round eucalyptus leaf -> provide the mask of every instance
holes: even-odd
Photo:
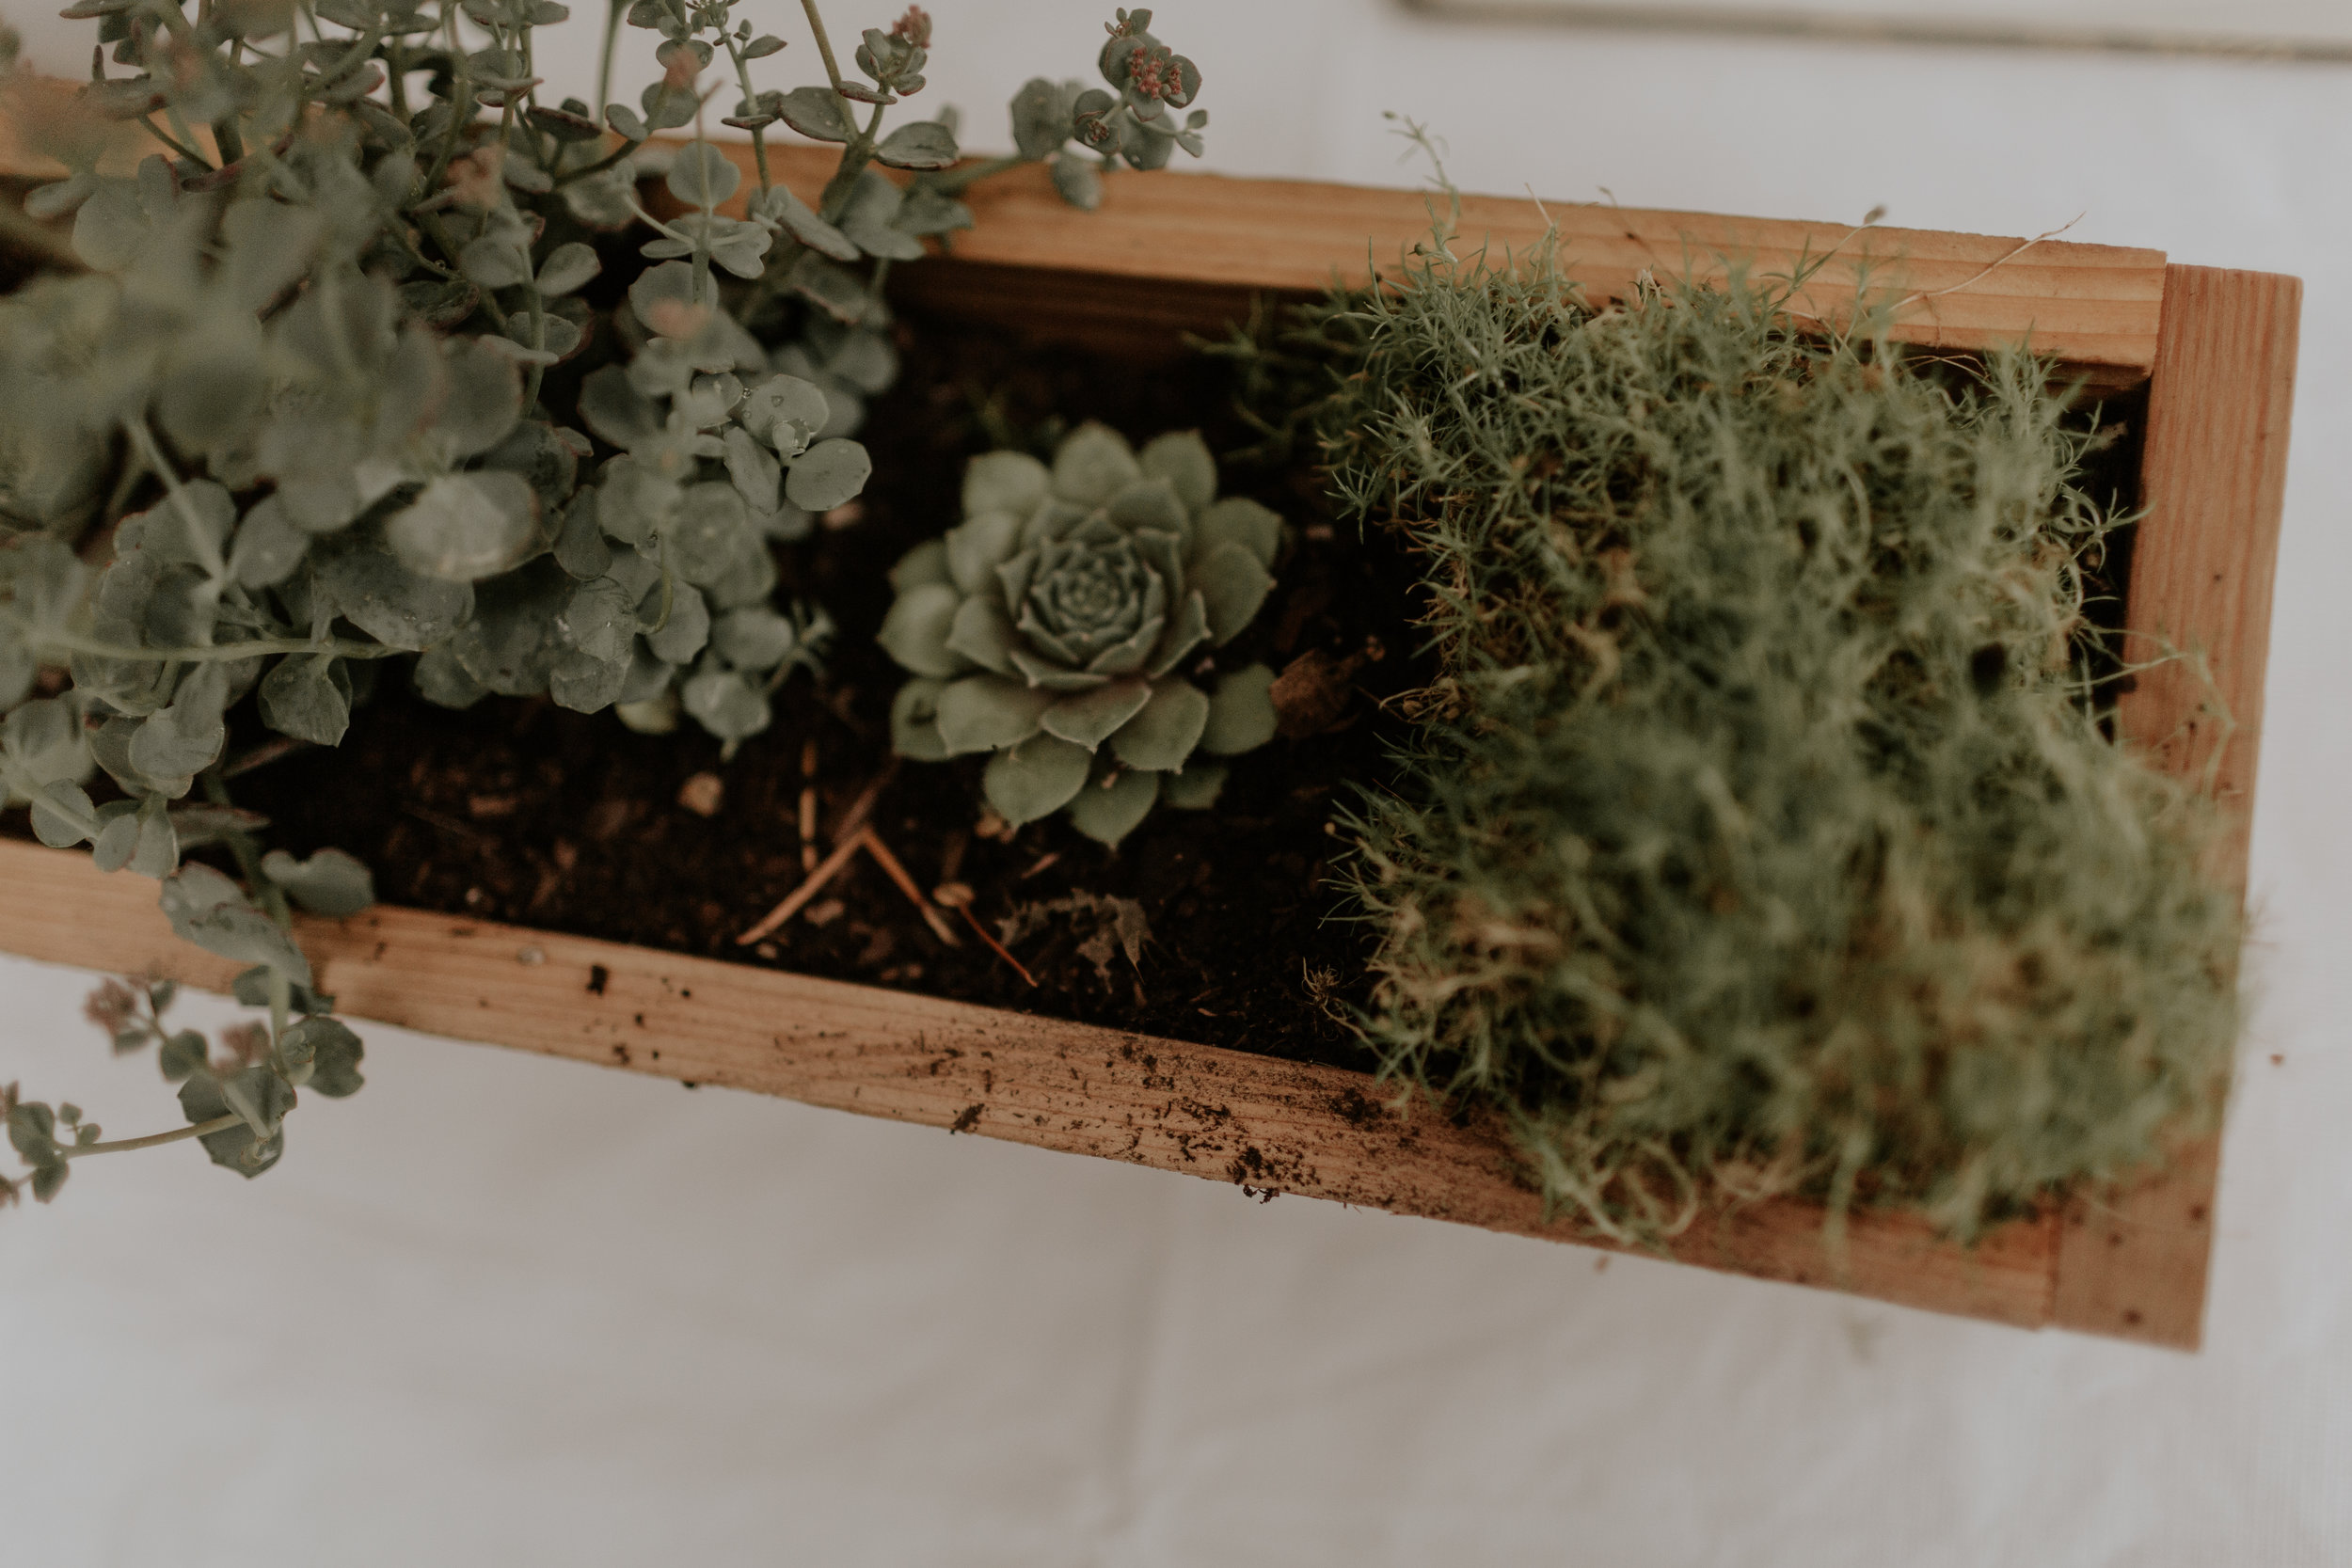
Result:
[[[182,345],[157,388],[155,409],[159,421],[174,445],[189,454],[223,451],[247,437],[261,418],[268,389],[258,332],[217,329],[204,332]]]
[[[1145,817],[1161,794],[1161,774],[1152,771],[1122,770],[1103,781],[1089,783],[1072,799],[1067,811],[1073,826],[1089,837],[1114,848]]]
[[[739,426],[730,425],[722,434],[725,465],[729,477],[748,506],[755,514],[774,515],[781,504],[781,467],[776,455]]]
[[[180,864],[181,845],[172,815],[164,811],[149,809],[138,811],[134,818],[137,828],[135,842],[129,862],[129,868],[136,875],[159,879],[175,872]]]
[[[786,185],[777,182],[762,196],[755,198],[751,208],[755,215],[776,224],[802,245],[837,261],[852,262],[861,258],[859,248],[834,226],[826,222]]]
[[[808,512],[822,514],[845,503],[861,494],[873,467],[866,449],[856,441],[835,437],[818,441],[793,462],[786,481],[787,499]]]
[[[1089,212],[1099,210],[1103,196],[1103,185],[1099,163],[1095,160],[1067,149],[1055,153],[1049,161],[1049,172],[1057,191],[1069,205]]]
[[[31,690],[39,675],[39,660],[12,623],[0,621],[0,711],[9,710],[23,703]]]
[[[264,875],[300,907],[312,913],[330,918],[348,918],[373,905],[375,897],[372,873],[365,863],[340,848],[326,847],[301,861],[282,849],[270,850],[261,863]]]
[[[537,542],[538,500],[529,484],[516,474],[494,470],[437,477],[413,501],[385,524],[385,540],[403,562],[421,575],[453,582],[472,582],[512,569]]]
[[[338,745],[348,726],[352,696],[349,673],[342,660],[326,655],[292,655],[280,660],[260,683],[258,701],[263,721],[279,733],[323,745]]]
[[[283,1153],[282,1116],[292,1105],[293,1090],[267,1067],[256,1065],[227,1080],[208,1073],[193,1073],[183,1085],[178,1094],[183,1116],[190,1124],[214,1120],[233,1111],[246,1117],[247,1107],[272,1128],[267,1134],[257,1132],[250,1120],[198,1139],[214,1163],[252,1178],[274,1165]],[[283,1099],[266,1085],[275,1084],[283,1093]],[[238,1087],[234,1100],[229,1090],[232,1084]]]
[[[593,247],[577,241],[559,245],[540,265],[536,285],[543,298],[551,299],[574,293],[601,273],[601,262]]]
[[[926,254],[920,240],[894,226],[905,198],[899,187],[877,170],[868,166],[854,186],[838,224],[843,234],[867,255],[894,261],[918,261]]]
[[[218,661],[201,664],[183,680],[170,705],[147,717],[130,741],[129,757],[135,767],[153,779],[173,780],[194,776],[217,760],[227,741],[223,712],[228,699],[228,673]]]
[[[529,258],[521,246],[503,237],[486,235],[468,243],[460,251],[458,266],[467,279],[485,289],[495,290],[516,286],[531,280]]]
[[[444,641],[471,615],[476,593],[470,585],[426,577],[410,570],[387,550],[368,542],[340,539],[330,546],[314,546],[311,578],[318,610],[342,615],[376,641],[396,648],[421,651]]]
[[[813,383],[794,375],[777,373],[751,388],[735,417],[747,431],[789,459],[804,453],[831,419],[830,405],[824,392]]]
[[[284,931],[251,902],[234,881],[210,867],[192,862],[163,880],[159,903],[177,935],[218,956],[251,964],[263,964],[308,987],[312,977],[309,962]]]
[[[78,781],[87,775],[91,762],[91,746],[74,705],[62,699],[40,699],[17,705],[0,722],[0,752],[35,784],[42,785],[62,780]]]
[[[515,361],[469,339],[452,345],[445,354],[446,389],[433,430],[436,441],[453,462],[488,450],[502,441],[521,414],[522,382]]]
[[[30,804],[30,822],[38,840],[52,848],[74,847],[92,836],[90,825],[95,822],[96,811],[89,796],[78,784],[61,781],[47,784]]]
[[[777,108],[790,129],[813,139],[831,142],[847,142],[854,134],[854,129],[844,115],[839,101],[829,87],[803,87],[783,94]]]
[[[558,625],[577,585],[551,558],[541,558],[516,571],[485,581],[478,588],[474,615],[453,638],[453,650],[468,673],[494,694],[529,697],[546,691],[552,668],[571,652]]]
[[[93,860],[99,870],[109,873],[121,869],[132,862],[137,850],[142,824],[135,807],[129,807],[129,802],[116,802],[127,808],[105,821],[93,845]]]
[[[464,669],[449,643],[442,643],[426,652],[417,662],[412,676],[420,695],[437,705],[457,710],[468,708],[488,694],[487,689]]]
[[[687,486],[663,537],[669,562],[681,579],[698,586],[707,586],[748,567],[748,556],[762,547],[757,534],[752,530],[744,499],[732,484],[707,480]]]
[[[985,798],[1008,821],[1017,826],[1037,820],[1068,804],[1085,784],[1092,756],[1087,750],[1053,736],[1040,734],[1010,749],[995,753],[982,775]]]
[[[617,448],[631,450],[660,435],[664,423],[660,410],[650,397],[634,388],[626,366],[609,365],[595,371],[582,380],[579,402],[580,416],[593,433]]]
[[[612,563],[613,552],[597,521],[598,490],[580,491],[566,512],[553,552],[559,563],[576,579],[590,580],[604,576]]]
[[[1071,136],[1074,85],[1058,83],[1039,76],[1026,82],[1011,100],[1009,111],[1016,149],[1023,158],[1033,161],[1045,158],[1061,147]]]
[[[559,659],[549,672],[549,695],[559,706],[577,712],[596,713],[614,705],[627,683],[628,662],[608,662],[584,652],[575,651]]]
[[[633,653],[636,633],[635,598],[612,578],[602,578],[581,584],[571,596],[558,621],[570,646],[596,660],[625,666]]]
[[[740,185],[741,174],[725,155],[707,142],[696,142],[680,149],[664,180],[670,194],[688,207],[715,208],[724,203]]]
[[[264,588],[282,582],[301,564],[310,548],[310,535],[294,525],[275,495],[263,498],[248,511],[237,529],[229,559],[230,575],[246,588]]]
[[[707,643],[711,621],[707,601],[700,591],[685,583],[675,583],[668,618],[658,627],[644,633],[646,643],[657,657],[669,665],[681,665],[693,658]]]
[[[678,691],[684,708],[709,733],[724,741],[739,740],[765,730],[772,720],[769,701],[758,688],[739,673],[708,666],[685,681]]]
[[[750,606],[729,611],[713,622],[709,645],[722,660],[739,671],[764,673],[777,668],[792,652],[799,639],[791,620],[764,606]]]
[[[647,269],[631,283],[628,294],[633,311],[647,328],[662,337],[679,340],[693,338],[705,326],[717,304],[715,291],[706,295],[697,292],[693,266],[683,261],[668,261]]]
[[[956,163],[961,155],[953,134],[946,124],[935,121],[915,121],[900,125],[883,137],[874,152],[878,161],[892,167],[913,170],[933,170],[946,168]]]
[[[508,317],[501,338],[481,340],[485,345],[499,349],[520,363],[551,365],[571,357],[585,343],[583,327],[564,316],[544,311],[535,325],[527,310],[517,310]]]
[[[358,1069],[365,1051],[359,1037],[336,1019],[311,1015],[291,1025],[280,1039],[280,1053],[292,1063],[307,1064],[311,1071],[305,1087],[326,1098],[343,1098],[357,1092],[365,1082]]]

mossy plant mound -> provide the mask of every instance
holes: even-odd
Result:
[[[1648,292],[1629,307],[1593,310],[1541,253],[1507,271],[1432,260],[1406,289],[1329,305],[1319,325],[1355,372],[1316,413],[1340,493],[1365,519],[1403,529],[1427,556],[1428,626],[1438,658],[1400,785],[1362,803],[1353,897],[1381,932],[1366,1033],[1392,1074],[1506,1106],[1548,1196],[1608,1234],[1658,1238],[1712,1196],[1806,1192],[1832,1207],[1915,1206],[1962,1235],[2074,1180],[2136,1166],[2217,1107],[2233,1037],[2237,899],[2201,868],[2217,820],[2209,802],[2102,733],[2084,589],[2116,521],[2082,486],[2082,463],[2102,438],[2022,356],[1966,370],[1916,363],[1871,334],[1804,336],[1765,286]]]

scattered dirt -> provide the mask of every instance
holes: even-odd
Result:
[[[337,752],[301,752],[236,780],[237,801],[271,816],[270,841],[303,853],[331,843],[369,861],[385,901],[916,990],[1297,1059],[1364,1064],[1349,1035],[1326,1016],[1316,997],[1359,997],[1366,943],[1355,927],[1326,922],[1338,898],[1324,878],[1342,846],[1327,826],[1357,784],[1380,780],[1396,730],[1375,703],[1412,681],[1407,565],[1391,546],[1333,524],[1307,470],[1227,467],[1225,490],[1262,498],[1294,522],[1273,599],[1224,658],[1314,672],[1311,721],[1238,763],[1214,813],[1156,812],[1113,853],[1053,818],[1009,833],[981,804],[978,760],[890,768],[886,710],[901,675],[870,641],[891,595],[883,574],[907,547],[954,523],[963,460],[1008,441],[1044,452],[1070,424],[1099,418],[1139,441],[1167,428],[1200,427],[1221,451],[1248,445],[1216,361],[1137,367],[1062,348],[1039,351],[1005,335],[927,322],[906,336],[907,371],[865,432],[877,465],[857,522],[779,551],[786,585],[827,605],[843,627],[824,681],[796,674],[777,702],[777,723],[726,762],[699,730],[654,738],[539,701],[491,699],[462,714],[427,705],[389,671]],[[799,884],[859,814],[924,893],[947,884],[949,904],[923,916],[869,854],[860,853],[795,918],[750,947],[736,941]],[[1034,989],[978,938],[965,915],[1000,939],[1038,983]],[[801,795],[815,784],[818,830],[803,850]]]

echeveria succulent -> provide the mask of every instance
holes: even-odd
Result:
[[[1271,672],[1260,664],[1215,676],[1206,690],[1192,678],[1212,668],[1207,656],[1247,626],[1265,598],[1281,522],[1271,510],[1245,499],[1216,499],[1216,462],[1196,433],[1168,433],[1136,452],[1119,434],[1089,423],[1064,439],[1051,467],[1026,454],[1000,451],[974,460],[964,479],[962,525],[907,554],[891,574],[898,594],[879,640],[914,677],[898,693],[893,711],[893,741],[900,754],[923,760],[993,752],[983,780],[988,801],[1016,825],[1066,808],[1082,832],[1115,845],[1160,800],[1194,810],[1213,805],[1228,770],[1211,758],[1245,752],[1272,738]]]

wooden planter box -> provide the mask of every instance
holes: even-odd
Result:
[[[1392,1114],[1367,1075],[762,969],[389,907],[342,923],[309,921],[301,933],[326,990],[351,1017],[1305,1196],[1556,1240],[1602,1245],[1566,1221],[1547,1224],[1494,1118]],[[2213,713],[2201,687],[2177,666],[2142,675],[2119,706],[2122,728],[2180,774],[2212,778],[2237,816],[2224,874],[2243,884],[2295,364],[2300,283],[2280,276],[2171,265],[2155,251],[1582,206],[1553,206],[1565,258],[1596,296],[1622,292],[1643,272],[1717,271],[1725,253],[1772,273],[1835,252],[1799,304],[1830,315],[1866,261],[1876,286],[1899,285],[1904,339],[1962,352],[2027,339],[2108,392],[2146,388],[2141,522],[2128,588],[2132,626],[2203,656],[2233,723]],[[1427,227],[1418,194],[1177,174],[1117,176],[1102,213],[1071,212],[1033,168],[976,192],[979,227],[946,259],[900,269],[903,302],[1163,357],[1244,314],[1253,294],[1304,294],[1391,258]],[[1680,1261],[2028,1326],[2047,1324],[2191,1349],[2200,1341],[2218,1148],[2188,1146],[2169,1174],[2128,1192],[2081,1194],[2064,1211],[2010,1224],[1968,1251],[1937,1240],[1922,1220],[1863,1214],[1851,1224],[1842,1272],[1824,1254],[1820,1209],[1786,1200],[1708,1212],[1671,1249]],[[87,855],[0,841],[0,949],[51,961],[166,974],[221,990],[236,967],[172,939],[148,881],[96,872]],[[1533,245],[1547,220],[1532,201],[1470,198],[1462,231],[1500,247]],[[816,150],[785,149],[786,178],[811,195],[824,174]]]

